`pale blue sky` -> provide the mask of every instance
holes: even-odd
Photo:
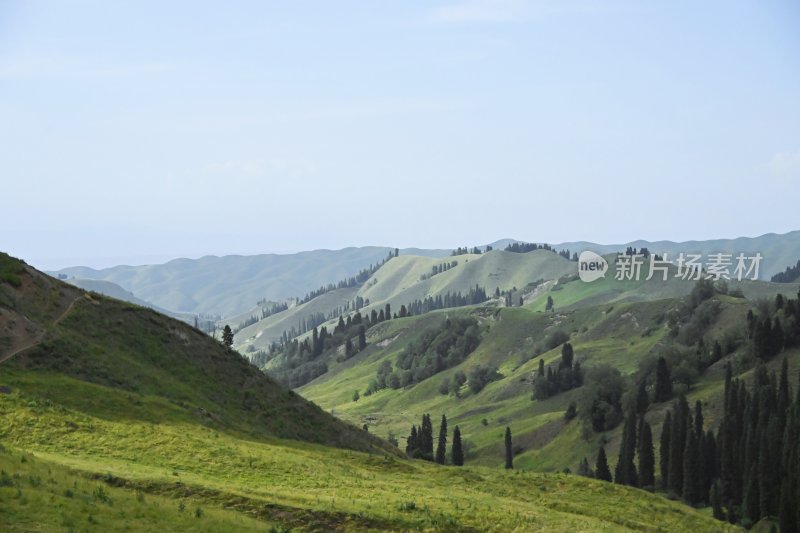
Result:
[[[360,245],[451,247],[511,237],[541,242],[705,239],[800,229],[800,4],[793,0],[754,2],[452,0],[441,2],[49,2],[0,0],[0,248],[44,268],[158,261],[179,256],[292,251]]]

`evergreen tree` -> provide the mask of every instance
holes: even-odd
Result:
[[[691,505],[698,505],[703,499],[701,484],[702,475],[700,471],[702,467],[697,439],[697,433],[690,427],[687,432],[685,450],[684,448],[683,481],[683,487],[682,494],[685,501]]]
[[[433,430],[431,420],[429,414],[424,414],[418,435],[419,443],[419,448],[422,458],[429,461],[433,461],[434,458],[433,453]]]
[[[584,457],[579,464],[578,468],[576,473],[582,476],[591,478],[595,476],[589,465],[588,461],[586,457]]]
[[[712,486],[710,490],[710,501],[714,518],[718,520],[725,520],[725,514],[723,510],[722,503],[721,491],[718,480]]]
[[[451,449],[452,464],[458,466],[463,466],[464,462],[464,457],[462,448],[461,435],[460,428],[456,426],[453,433],[453,441]]]
[[[512,437],[510,427],[506,427],[505,436],[505,469],[513,469],[513,460]]]
[[[412,428],[409,436],[407,440],[406,452],[409,457],[414,457],[415,453],[419,447],[418,438],[418,434],[416,426],[412,424]]]
[[[641,428],[638,450],[639,472],[640,483],[642,487],[649,487],[651,488],[655,486],[654,461],[654,453],[651,428],[648,422],[642,419],[640,426]]]
[[[440,425],[440,429],[437,446],[436,455],[436,462],[439,464],[445,464],[446,456],[447,430],[447,420],[445,415],[443,413]]]
[[[234,338],[234,335],[229,325],[226,324],[223,329],[222,338],[224,345],[228,347],[232,347]]]
[[[661,486],[665,489],[669,487],[669,462],[670,454],[671,432],[672,418],[671,411],[667,411],[662,427],[660,442],[660,454],[659,461],[661,480]]]
[[[672,380],[669,368],[664,357],[659,357],[657,362],[655,391],[654,396],[654,402],[659,403],[667,401],[672,397]]]
[[[364,324],[359,326],[358,335],[358,345],[359,351],[362,351],[366,346],[366,337]]]
[[[636,420],[635,413],[631,412],[626,418],[623,430],[623,439],[620,447],[619,456],[615,472],[614,483],[634,486],[638,486],[638,477],[634,460],[635,456],[637,435],[636,430]]]
[[[600,480],[611,482],[612,478],[610,470],[608,465],[606,453],[604,447],[601,446],[598,452],[595,468],[595,477]]]
[[[684,484],[684,452],[689,414],[685,397],[681,396],[677,402],[673,414],[672,425],[671,430],[669,466],[669,488],[677,495],[682,495]]]

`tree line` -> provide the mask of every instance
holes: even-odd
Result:
[[[796,265],[787,267],[784,272],[777,273],[771,277],[771,282],[784,283],[792,283],[800,279],[800,260],[798,260]]]
[[[434,310],[475,305],[485,302],[488,298],[485,289],[477,285],[464,294],[460,291],[453,293],[449,291],[443,295],[429,296],[422,300],[418,299],[411,302],[407,305],[408,315],[420,315]]]

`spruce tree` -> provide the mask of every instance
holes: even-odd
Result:
[[[689,417],[688,408],[685,397],[681,396],[677,402],[674,410],[671,430],[669,466],[669,488],[677,495],[682,495],[684,484],[684,452],[686,441],[687,426]]]
[[[598,452],[595,468],[595,477],[600,480],[611,482],[612,478],[610,470],[608,465],[606,453],[604,447],[601,446]]]
[[[691,505],[698,505],[703,499],[701,484],[701,464],[696,432],[690,427],[686,437],[686,443],[684,451],[683,478],[683,487],[682,494],[685,501]]]
[[[222,338],[224,345],[228,347],[232,347],[234,338],[234,335],[229,325],[226,324],[223,329]]]
[[[453,433],[453,440],[451,450],[451,456],[453,465],[459,466],[463,466],[464,462],[464,458],[462,446],[461,435],[460,428],[456,426]]]
[[[652,431],[648,422],[641,420],[640,440],[638,448],[639,470],[640,485],[643,487],[655,488],[654,469],[654,452],[652,438]]]
[[[505,433],[505,469],[513,469],[513,460],[512,437],[510,427],[507,426]]]
[[[657,362],[656,375],[656,380],[654,396],[654,402],[659,403],[667,401],[672,397],[672,380],[669,368],[664,357],[659,357]]]
[[[446,458],[447,429],[447,420],[445,415],[443,413],[440,425],[440,429],[437,446],[436,455],[436,462],[439,464],[445,464]]]
[[[418,434],[416,426],[412,424],[412,428],[409,436],[407,440],[406,452],[409,457],[414,457],[415,453],[419,446],[418,441]]]
[[[721,491],[719,486],[719,482],[717,480],[712,486],[710,490],[710,501],[714,518],[718,520],[725,520],[725,514],[723,510],[722,503]]]
[[[660,462],[661,486],[665,489],[669,487],[669,470],[670,448],[671,436],[672,416],[671,411],[667,411],[662,427],[660,442]]]
[[[362,351],[366,346],[366,337],[364,324],[359,326],[358,335],[358,345],[359,351]]]
[[[634,412],[630,412],[625,421],[623,429],[623,438],[615,471],[614,483],[634,486],[638,486],[638,478],[634,461],[636,448],[636,417]]]

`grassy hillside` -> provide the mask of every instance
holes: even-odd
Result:
[[[432,414],[435,422],[446,413],[450,426],[459,425],[467,442],[468,463],[499,467],[503,462],[503,431],[508,424],[513,428],[517,465],[541,471],[558,471],[566,467],[574,471],[583,456],[593,459],[600,444],[606,441],[612,463],[616,460],[620,429],[603,434],[586,435],[578,419],[566,422],[563,415],[568,405],[581,394],[579,388],[539,401],[532,400],[534,375],[540,359],[551,365],[560,359],[560,346],[548,349],[554,331],[566,333],[584,370],[600,364],[608,364],[631,376],[647,358],[669,341],[668,314],[680,308],[683,296],[694,284],[680,281],[657,285],[600,281],[589,284],[578,281],[563,283],[563,288],[538,295],[521,308],[471,308],[448,310],[386,322],[368,330],[369,348],[342,364],[330,359],[329,372],[299,389],[300,393],[355,424],[368,424],[372,432],[384,436],[390,433],[399,438],[402,449],[412,424],[419,424],[423,412]],[[460,365],[443,371],[414,386],[397,389],[388,388],[368,396],[363,394],[385,360],[393,363],[408,344],[449,316],[475,315],[486,328],[480,347]],[[754,301],[719,294],[720,315],[702,332],[708,343],[744,331],[745,315]],[[710,413],[707,420],[713,424],[722,390],[722,362],[706,371],[687,393],[690,400],[701,399]],[[460,371],[466,374],[477,365],[495,366],[503,378],[489,384],[476,395],[465,384],[454,394],[452,389],[443,395],[439,387]],[[758,282],[745,287],[745,292],[772,299],[779,292],[793,296],[800,287],[796,284],[781,285]],[[665,405],[653,407],[647,416],[658,436]],[[554,297],[556,313],[542,312],[547,295]],[[740,345],[726,360],[747,356],[747,345]],[[789,352],[790,366],[795,374],[800,365],[796,352]],[[352,400],[355,389],[362,393],[357,401]]]
[[[347,426],[273,381],[251,365],[238,354],[191,327],[146,308],[99,296],[94,296],[23,266],[20,287],[0,284],[0,305],[4,312],[0,317],[0,346],[8,346],[0,355],[0,361],[11,355],[3,364],[4,375],[15,371],[57,374],[160,399],[178,406],[187,420],[258,436],[267,435],[302,439],[365,450],[383,449],[383,444],[353,427]],[[10,333],[22,330],[23,323],[34,329],[31,345],[13,355],[14,351],[26,347]]]
[[[433,530],[440,531],[575,531],[672,530],[685,527],[698,531],[718,531],[722,525],[700,512],[642,491],[562,474],[513,473],[493,468],[440,466],[404,459],[386,444],[331,417],[256,372],[236,354],[189,327],[149,310],[84,293],[3,256],[0,260],[0,307],[3,311],[3,347],[0,372],[0,529],[11,531],[67,530],[276,531],[290,528],[302,531]],[[15,334],[27,324],[35,325],[32,340],[27,332]]]
[[[567,260],[551,252],[540,250],[525,254],[519,254],[496,250],[480,255],[469,254],[454,257],[436,258],[413,256],[401,256],[390,260],[359,288],[336,290],[316,298],[305,304],[262,320],[241,331],[235,339],[235,347],[242,352],[252,346],[257,349],[264,349],[280,338],[281,334],[312,313],[320,312],[327,316],[329,312],[359,297],[370,303],[361,311],[368,313],[373,309],[380,310],[388,303],[396,312],[400,307],[413,301],[458,292],[465,294],[477,285],[486,289],[487,293],[493,294],[496,288],[503,290],[522,289],[531,283],[541,280],[554,280],[562,276],[574,273],[576,263]],[[430,277],[432,267],[457,261],[456,267]],[[329,327],[337,322],[333,320],[328,322]]]

